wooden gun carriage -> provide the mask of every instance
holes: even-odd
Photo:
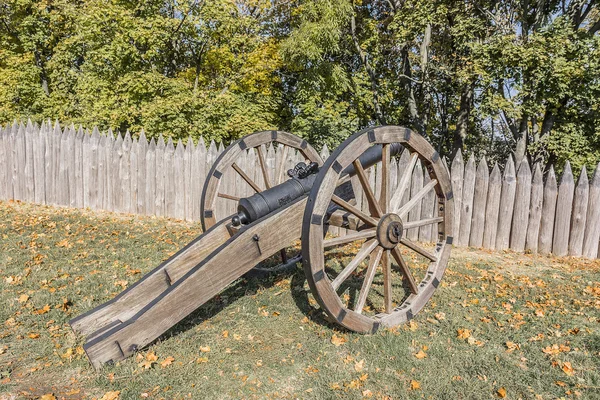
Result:
[[[426,139],[404,127],[383,126],[357,132],[342,143],[324,163],[317,152],[305,141],[289,133],[278,131],[257,132],[232,143],[213,164],[203,188],[201,214],[204,233],[113,299],[71,320],[70,325],[76,333],[86,336],[85,351],[94,368],[126,358],[147,345],[258,264],[301,239],[303,266],[312,294],[329,317],[344,327],[357,332],[373,333],[381,326],[391,327],[410,320],[425,306],[442,279],[450,255],[453,207],[452,190],[447,167]],[[307,162],[290,173],[290,179],[278,185],[271,184],[264,157],[264,145],[273,142],[283,145],[283,151],[299,151]],[[234,170],[257,194],[243,199],[219,191],[222,175],[229,169]],[[264,178],[264,191],[236,162],[241,153],[255,148]],[[407,222],[407,214],[431,192],[435,192],[437,216]],[[437,234],[435,248],[429,248],[406,238],[407,229],[431,225]],[[390,160],[404,151],[409,152],[409,161],[393,191],[390,183]],[[415,193],[408,193],[411,173],[419,158],[431,180]],[[367,313],[365,307],[375,276],[382,274],[382,306]],[[332,268],[328,249],[347,246],[356,254],[344,266],[336,259]],[[220,218],[214,212],[217,201],[238,201],[238,213]],[[367,173],[370,168],[378,168],[382,183],[377,197],[369,184]],[[344,294],[349,277],[358,275],[363,279],[357,297]],[[426,259],[426,266],[417,277],[407,251]],[[325,234],[330,226],[348,230],[346,236],[332,237]],[[358,207],[355,193],[360,189],[366,199],[365,207]],[[279,182],[284,172],[281,164],[277,173]]]

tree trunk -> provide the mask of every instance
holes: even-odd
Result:
[[[473,95],[473,88],[471,84],[466,84],[462,87],[460,99],[460,106],[457,117],[457,127],[454,135],[453,152],[453,156],[459,149],[464,150],[464,140],[466,139],[468,131],[469,118]]]

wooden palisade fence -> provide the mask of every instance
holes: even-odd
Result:
[[[205,175],[224,147],[211,142],[207,147],[201,138],[197,144],[189,137],[185,146],[181,140],[176,143],[162,138],[147,140],[143,132],[138,137],[115,135],[110,131],[101,134],[96,127],[90,132],[72,126],[61,129],[59,124],[44,123],[40,126],[29,121],[26,125],[15,123],[0,129],[0,200],[18,200],[35,203],[169,217],[190,220],[199,220],[201,194]],[[526,251],[598,258],[600,237],[600,164],[590,181],[584,167],[576,184],[568,161],[559,182],[552,167],[546,174],[545,183],[540,165],[532,166],[525,160],[516,165],[510,157],[502,172],[497,164],[490,170],[484,157],[477,163],[472,154],[465,164],[460,151],[451,163],[450,169],[455,201],[455,223],[454,242],[458,245],[500,250]],[[436,213],[435,199],[432,191],[408,216],[409,221],[433,217]],[[243,196],[254,193],[234,172],[225,173],[222,184],[231,192]],[[402,172],[410,163],[410,156],[405,152],[397,159],[392,160],[390,179],[394,189]],[[255,182],[261,182],[259,161],[252,150],[236,162],[245,170],[256,172]],[[429,177],[418,161],[412,172],[410,190],[415,193],[428,183]],[[407,234],[411,240],[430,241],[436,236],[431,226],[410,229]],[[263,150],[271,177],[276,175],[274,169],[283,153],[272,146]],[[235,209],[234,201],[221,201],[216,212],[220,216],[230,215]],[[286,164],[289,169],[303,159],[300,155],[288,151]],[[368,177],[377,194],[381,185],[376,167]],[[326,147],[320,152],[324,160],[330,155]],[[359,195],[358,207],[367,203]]]

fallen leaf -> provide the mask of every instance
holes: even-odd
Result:
[[[501,387],[497,392],[498,397],[503,398],[505,398],[507,393],[505,388],[503,387]]]
[[[208,362],[208,358],[206,357],[200,357],[195,361],[198,363],[206,363]]]
[[[45,394],[40,397],[40,400],[56,400],[56,398],[53,394],[49,393],[51,394]]]
[[[51,308],[50,308],[49,304],[46,304],[45,306],[40,309],[32,312],[37,315],[41,315],[46,313],[50,311]]]
[[[373,395],[372,391],[371,391],[367,389],[363,391],[362,392],[363,397],[365,397],[369,398],[373,396]]]
[[[363,358],[362,360],[354,364],[354,368],[356,372],[360,372],[363,371],[364,367],[365,361]]]
[[[417,390],[421,388],[421,386],[419,382],[415,380],[411,380],[410,382],[411,390]]]
[[[222,337],[224,338],[228,338],[229,334],[228,330],[224,330],[222,333]]]
[[[470,337],[471,335],[471,330],[467,329],[458,329],[457,332],[457,337],[461,339],[466,339]]]
[[[334,334],[331,339],[331,343],[335,345],[336,346],[340,346],[348,341],[347,340],[344,337],[338,336],[335,334]]]
[[[21,296],[20,294],[19,300],[18,298],[19,303],[26,303],[30,297],[26,294],[22,294]]]
[[[427,357],[427,354],[422,350],[421,350],[415,354],[413,355],[418,359],[423,359]]]
[[[167,366],[171,365],[174,360],[175,360],[174,357],[170,356],[169,356],[164,360],[160,363],[160,364],[162,368],[166,368]]]
[[[210,352],[210,347],[208,346],[200,346],[200,351],[203,352]]]
[[[109,391],[104,394],[102,398],[98,399],[101,400],[114,400],[119,399],[120,391]]]
[[[561,368],[568,376],[573,376],[575,371],[570,362],[564,362]]]
[[[40,334],[38,333],[30,333],[29,332],[28,337],[32,339],[36,339],[40,337]]]

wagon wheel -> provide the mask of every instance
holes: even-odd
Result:
[[[322,166],[323,161],[315,149],[306,141],[290,133],[281,131],[263,131],[250,134],[228,146],[212,165],[204,185],[201,198],[201,221],[204,232],[221,219],[229,215],[216,215],[219,202],[232,202],[236,205],[243,196],[238,193],[228,193],[226,189],[221,187],[221,182],[224,174],[229,170],[238,175],[251,192],[260,192],[276,185],[287,179],[286,163],[290,155],[296,150],[304,157],[305,161],[316,162]],[[253,179],[254,171],[245,170],[236,163],[243,152],[254,148],[260,165],[260,179]],[[273,174],[269,175],[264,152],[271,142],[281,153]],[[285,249],[281,250],[281,255],[284,264],[286,262]]]
[[[374,332],[381,326],[394,326],[411,319],[424,307],[441,281],[449,258],[452,241],[453,205],[451,185],[447,168],[431,145],[421,136],[402,127],[386,126],[361,131],[348,138],[329,158],[321,169],[310,194],[304,216],[302,235],[302,253],[305,273],[312,292],[322,308],[342,326],[357,332]],[[376,197],[369,184],[367,176],[358,157],[373,145],[382,146],[382,161],[379,167],[382,178],[380,197]],[[347,195],[345,200],[337,188],[349,178],[345,169],[351,166],[367,200],[368,211],[361,211]],[[432,191],[436,193],[437,217],[407,222],[408,212]],[[398,173],[398,185],[393,192],[390,183],[390,151],[399,149],[397,143],[410,153],[410,162],[405,170]],[[428,249],[424,244],[411,242],[406,236],[406,229],[430,225],[437,229],[437,243],[434,249]],[[403,202],[408,188],[411,174],[417,160],[421,159],[432,181]],[[338,238],[328,239],[323,237],[324,224],[339,225],[339,213],[344,213],[344,227],[356,230]],[[339,263],[330,257],[331,249],[338,252],[333,256],[343,259],[339,249],[354,250],[349,262]],[[353,286],[347,283],[352,280],[363,281]],[[424,261],[419,269],[419,259]],[[379,282],[379,290],[374,285]]]

